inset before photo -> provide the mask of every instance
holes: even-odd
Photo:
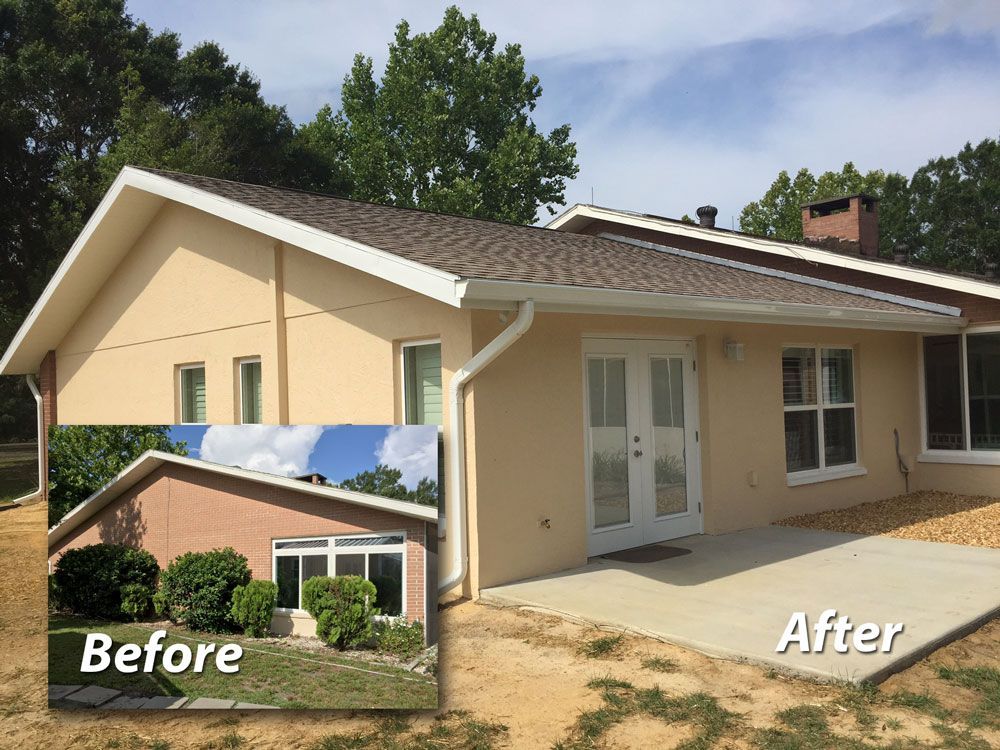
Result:
[[[58,426],[49,431],[49,701],[52,708],[204,708],[421,709],[437,707],[437,554],[439,491],[438,432],[435,426],[352,426],[180,425],[176,426]]]

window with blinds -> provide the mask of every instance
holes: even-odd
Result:
[[[257,424],[262,422],[262,396],[261,363],[260,358],[247,358],[240,361],[240,386],[241,420],[243,424]]]
[[[203,364],[184,366],[180,368],[180,411],[182,423],[206,423],[206,391],[205,368]]]
[[[782,376],[787,472],[792,473],[847,466],[857,462],[856,413],[854,386],[853,352],[850,348],[786,347],[782,353]]]

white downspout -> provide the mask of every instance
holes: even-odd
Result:
[[[26,377],[26,381],[31,392],[36,402],[37,428],[38,442],[38,489],[28,494],[13,500],[13,503],[21,505],[34,500],[42,494],[43,480],[43,452],[45,444],[43,437],[43,417],[42,398],[34,379],[34,375],[28,374]]]
[[[452,377],[449,385],[450,421],[450,468],[446,490],[446,521],[448,534],[452,536],[452,561],[451,572],[445,580],[439,582],[439,594],[446,593],[464,580],[468,569],[468,543],[465,492],[466,487],[465,446],[465,411],[464,388],[467,383],[523,335],[532,325],[534,313],[534,301],[529,299],[518,303],[517,319],[467,362]]]

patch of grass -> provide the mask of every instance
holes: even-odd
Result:
[[[210,742],[202,746],[206,750],[238,750],[246,746],[246,739],[234,731],[230,732],[222,736],[219,740]]]
[[[898,691],[888,698],[893,705],[915,710],[942,720],[947,720],[950,716],[950,712],[941,705],[940,701],[927,693],[919,694],[906,691]]]
[[[160,739],[150,741],[148,746],[149,750],[170,750],[170,745],[168,741]]]
[[[101,631],[112,638],[114,652],[124,643],[146,643],[152,629],[138,624],[98,622],[81,618],[53,617],[49,619],[49,681],[54,684],[93,684],[120,690],[132,695],[166,695],[221,698],[288,708],[322,708],[369,709],[375,707],[412,709],[437,707],[437,686],[434,680],[382,664],[341,657],[334,652],[300,650],[289,647],[270,647],[264,644],[245,643],[238,673],[230,675],[219,673],[211,656],[202,673],[168,673],[159,664],[152,673],[137,672],[125,675],[112,668],[100,673],[80,673],[79,669],[86,634]],[[200,641],[220,644],[244,641],[240,636],[218,636],[198,633],[190,635]],[[163,647],[180,642],[193,649],[198,644],[169,629]]]
[[[810,705],[800,705],[778,712],[777,717],[785,728],[776,727],[755,731],[753,739],[755,746],[761,750],[866,750],[874,747],[862,741],[837,735],[830,730],[826,715],[826,709],[820,706]]]
[[[995,729],[1000,728],[1000,670],[990,667],[978,667],[952,668],[941,666],[937,670],[938,676],[942,679],[972,690],[980,694],[983,698],[964,719],[970,727]]]
[[[481,721],[466,711],[456,710],[439,715],[431,729],[423,732],[412,732],[409,720],[399,716],[379,718],[372,730],[343,734],[333,734],[325,736],[310,746],[310,750],[443,750],[447,748],[466,750],[493,750],[504,743],[508,728],[503,724]]]
[[[980,736],[974,734],[968,729],[959,730],[948,725],[937,723],[932,726],[942,740],[938,747],[950,750],[991,750],[991,744]]]
[[[38,482],[37,445],[32,443],[5,445],[0,448],[0,504],[7,503],[37,489]]]
[[[854,714],[857,724],[865,730],[871,730],[875,726],[877,719],[870,707],[879,701],[879,694],[877,686],[868,682],[850,684],[845,687],[839,701]]]
[[[650,657],[642,660],[642,668],[649,670],[664,673],[670,673],[677,672],[679,668],[678,663],[674,660],[668,658],[658,657]]]
[[[678,696],[669,696],[658,687],[646,689],[636,688],[627,682],[610,678],[600,678],[591,681],[587,687],[602,690],[603,704],[597,708],[580,714],[569,737],[555,744],[555,750],[586,750],[603,746],[604,735],[615,726],[634,716],[646,716],[660,720],[668,724],[685,723],[694,726],[695,736],[677,746],[677,750],[709,750],[721,738],[738,728],[740,716],[721,707],[715,698],[704,693],[695,693]]]
[[[618,655],[624,643],[624,634],[617,634],[600,637],[583,643],[580,647],[580,653],[589,658],[599,659],[600,658],[608,658]]]

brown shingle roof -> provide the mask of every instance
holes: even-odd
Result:
[[[367,203],[289,189],[254,185],[160,170],[145,170],[183,184],[464,278],[539,283],[733,299],[760,302],[791,303],[885,311],[914,312],[912,307],[662,252],[604,238],[486,220]]]

